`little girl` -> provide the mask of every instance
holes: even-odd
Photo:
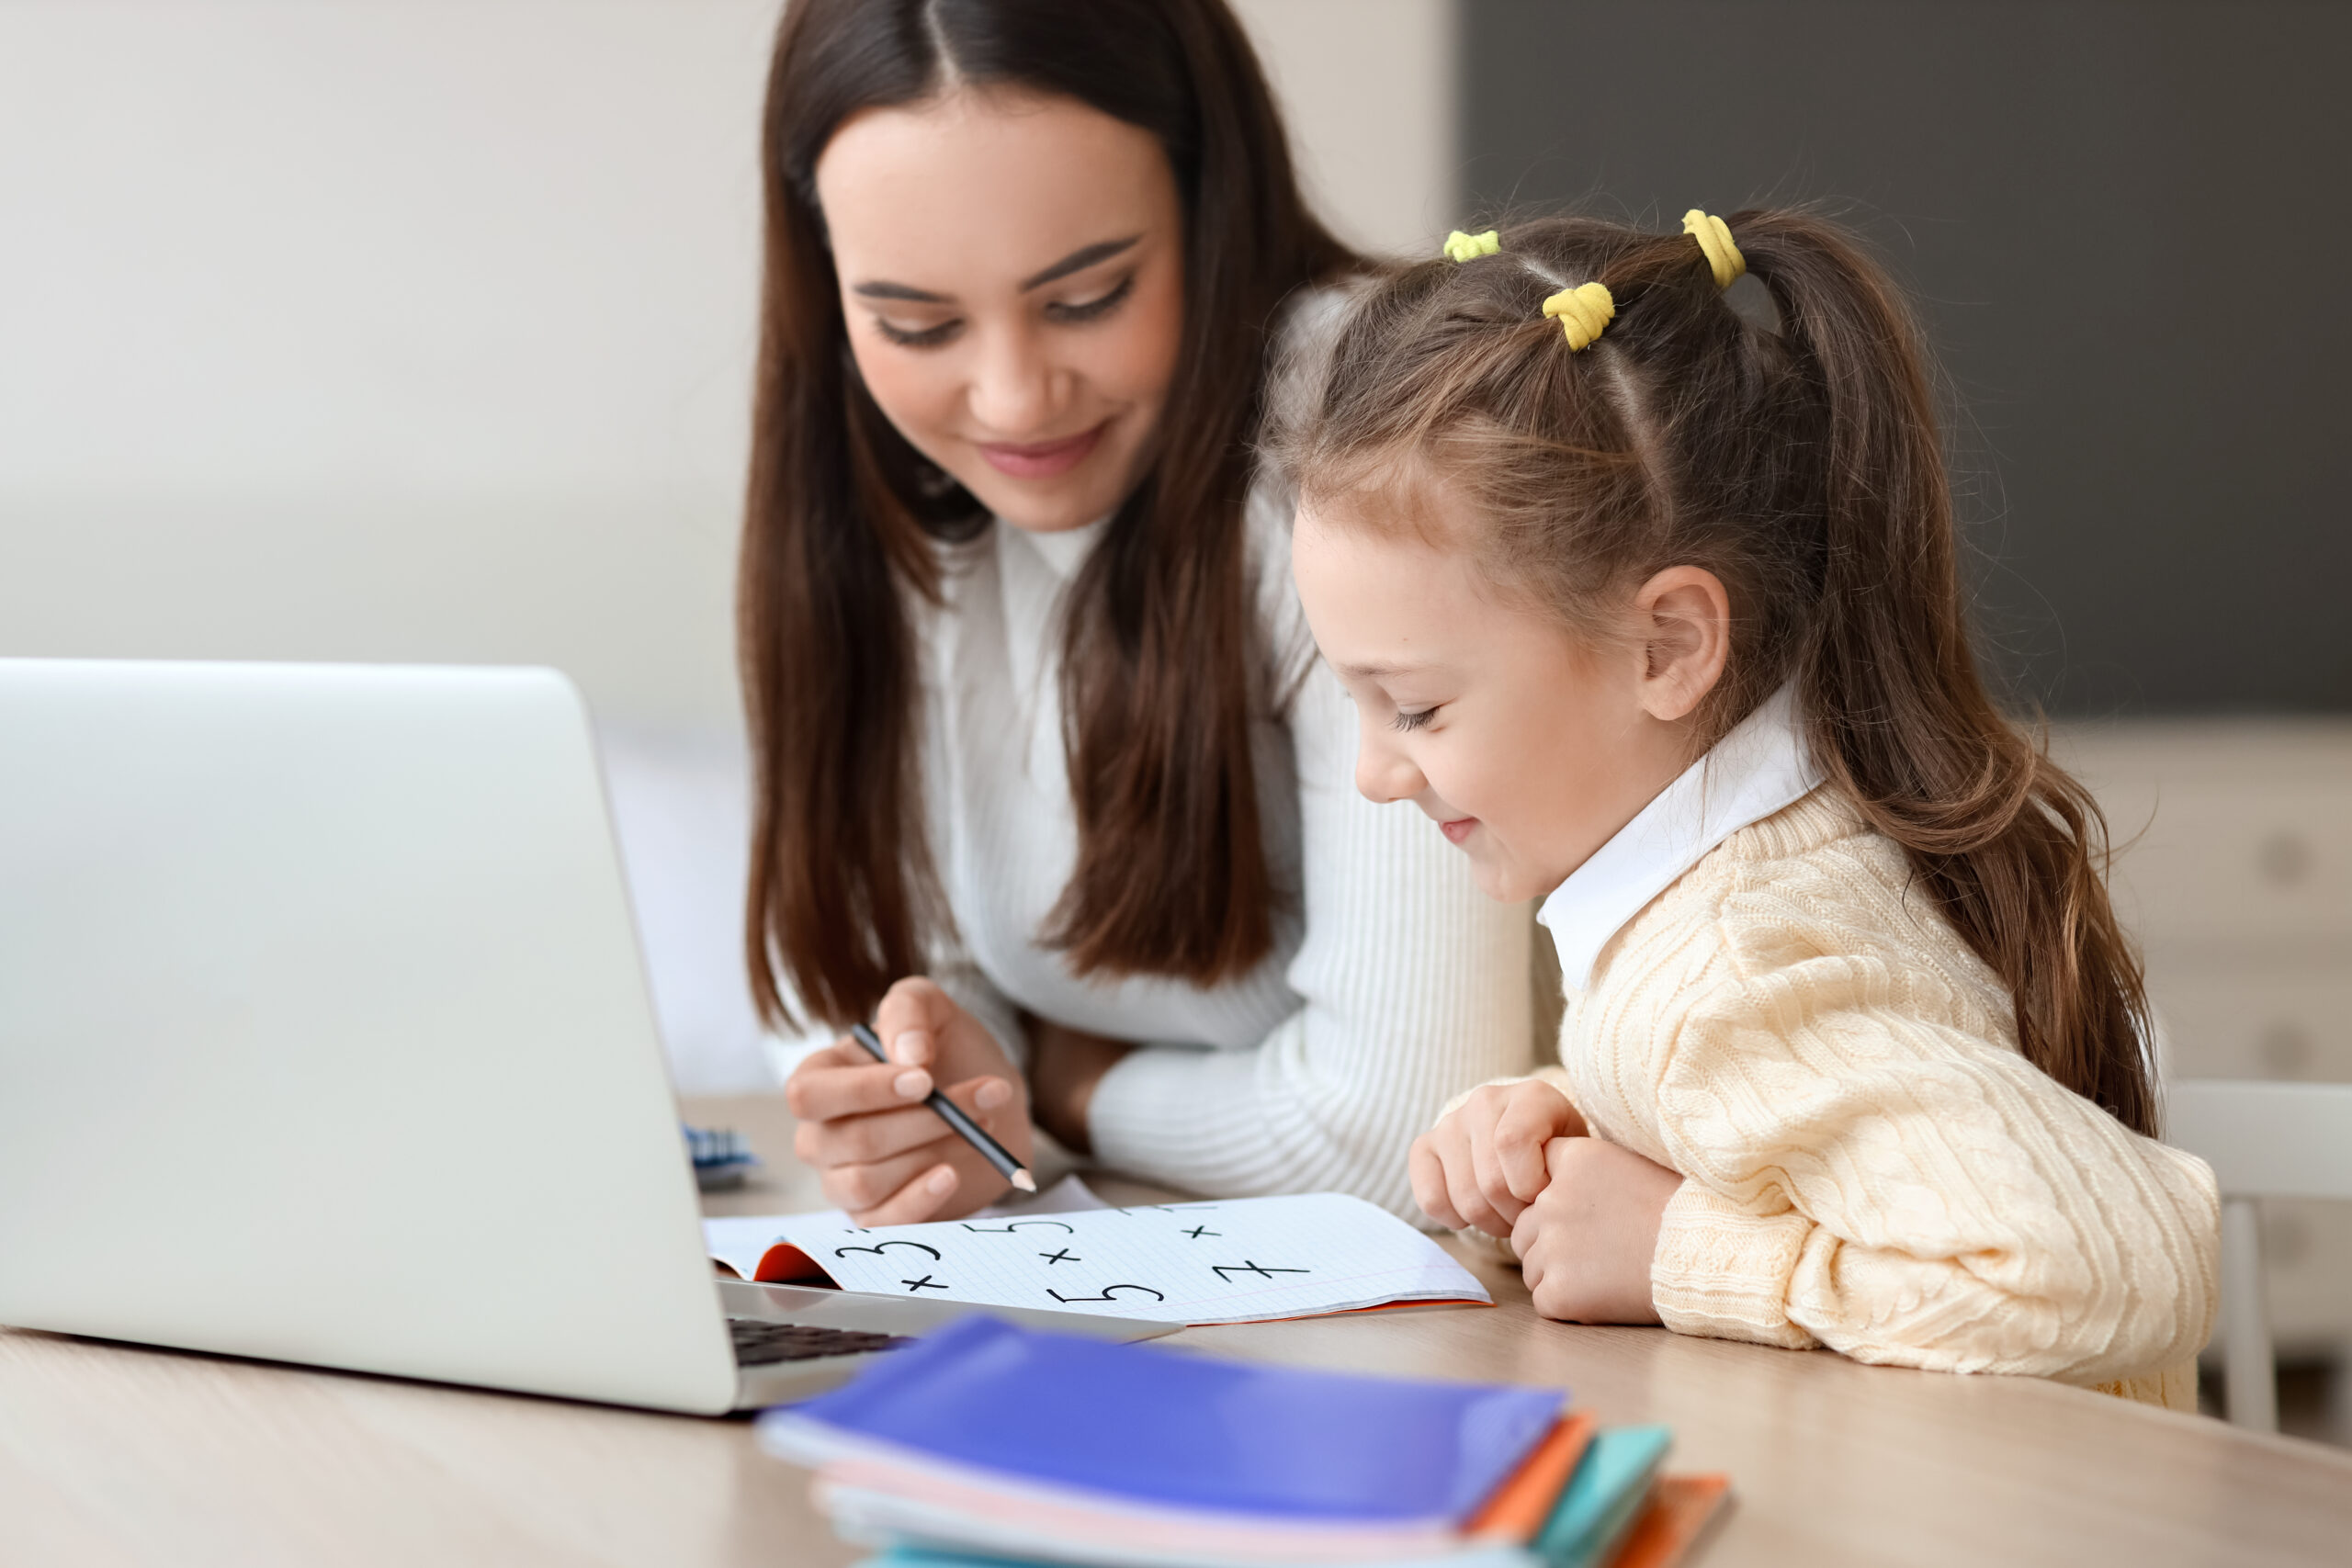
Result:
[[[1543,900],[1568,997],[1558,1066],[1473,1091],[1412,1148],[1413,1190],[1433,1220],[1510,1238],[1540,1312],[1577,1322],[1628,1322],[1931,1369],[2040,1374],[2187,1409],[2217,1299],[2218,1192],[2208,1167],[2159,1143],[2140,972],[2103,887],[2104,827],[2091,798],[1987,699],[1969,645],[1925,351],[1894,286],[1838,229],[1801,212],[1758,210],[1717,220],[1694,211],[1671,238],[1574,217],[1450,241],[1447,257],[1393,275],[1351,305],[1304,413],[1276,442],[1301,491],[1294,570],[1317,642],[1362,709],[1358,787],[1377,801],[1412,801],[1468,854],[1489,897]],[[1744,270],[1760,281],[1778,324],[1749,321],[1724,295]]]

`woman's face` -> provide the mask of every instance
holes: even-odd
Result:
[[[1182,322],[1182,213],[1172,173],[1159,141],[1147,131],[1064,97],[962,90],[917,106],[863,111],[842,123],[814,171],[855,364],[876,403],[910,443],[996,513],[1024,530],[1054,533],[1111,514],[1142,477],[1178,357]]]

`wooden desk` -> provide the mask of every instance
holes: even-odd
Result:
[[[855,1560],[807,1503],[804,1477],[756,1452],[748,1423],[668,1416],[0,1331],[0,1564],[840,1564]],[[1477,1264],[1499,1306],[1192,1330],[1170,1341],[1238,1357],[1399,1373],[1565,1384],[1607,1422],[1664,1420],[1677,1429],[1672,1468],[1730,1472],[1738,1501],[1703,1557],[1708,1566],[1865,1563],[2234,1564],[2352,1562],[2352,1455],[2030,1380],[1956,1377],[1860,1367],[1827,1353],[1801,1354],[1679,1337],[1659,1330],[1580,1328],[1534,1319],[1514,1272]],[[694,1120],[744,1128],[772,1164],[775,1180],[712,1201],[714,1212],[767,1212],[815,1205],[808,1176],[789,1163],[789,1119],[774,1096],[691,1104]]]

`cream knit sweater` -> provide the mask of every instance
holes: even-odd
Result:
[[[1569,995],[1557,1066],[1540,1070],[1579,1107],[1594,1133],[1683,1174],[1665,1215],[1651,1275],[1657,1309],[1673,1330],[1792,1348],[1826,1345],[1858,1359],[1929,1369],[2039,1375],[2181,1408],[2194,1408],[2194,1356],[2209,1337],[2217,1303],[2218,1194],[2211,1170],[2197,1158],[2136,1134],[2035,1068],[2019,1054],[2009,992],[1919,894],[1900,848],[1867,829],[1844,799],[1826,787],[1728,837],[1634,918],[1602,947],[1588,987]]]

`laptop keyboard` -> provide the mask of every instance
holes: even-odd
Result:
[[[910,1337],[877,1333],[754,1319],[730,1318],[729,1323],[738,1365],[753,1366],[886,1350],[914,1343]]]

